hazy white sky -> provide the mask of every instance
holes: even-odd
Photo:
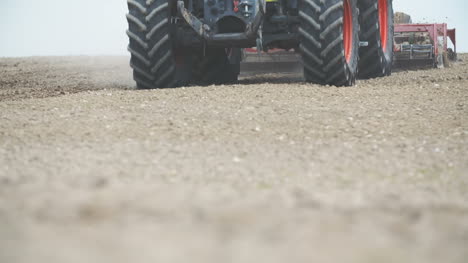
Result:
[[[117,55],[126,54],[127,39],[125,32],[127,27],[125,18],[126,8],[126,0],[0,0],[0,57],[18,56],[75,55]],[[414,22],[447,22],[450,27],[456,27],[458,31],[457,41],[459,52],[468,52],[468,18],[466,12],[468,8],[468,0],[394,0],[394,7],[396,11],[401,11],[411,14]]]

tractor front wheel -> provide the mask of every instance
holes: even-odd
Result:
[[[143,0],[127,0],[129,12],[127,16],[129,27],[127,34],[129,38],[129,43],[128,50],[131,54],[131,59],[130,63],[133,70],[133,75],[139,89],[166,88],[189,84],[188,83],[191,74],[186,74],[191,70],[184,61],[188,56],[179,52],[174,48],[175,44],[175,37],[171,34],[174,24],[171,24],[171,0],[155,0],[151,1]]]
[[[361,27],[360,38],[361,42],[367,42],[367,45],[360,48],[359,52],[360,56],[359,67],[359,77],[364,78],[372,78],[392,75],[391,74],[393,61],[393,47],[394,21],[392,4],[392,0],[359,0],[360,18],[360,23]]]
[[[300,0],[299,16],[300,20],[299,34],[300,38],[300,48],[304,69],[304,75],[307,82],[340,86],[350,86],[354,84],[356,79],[358,62],[359,32],[357,0]]]

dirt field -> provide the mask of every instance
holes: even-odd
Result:
[[[73,262],[270,262],[380,262],[417,263],[468,262],[468,55],[452,68],[439,70],[401,71],[387,78],[357,82],[357,87],[341,88],[304,84],[299,74],[289,73],[244,76],[238,85],[215,86],[143,91],[134,90],[126,57],[95,57],[0,59],[0,262],[68,263]]]

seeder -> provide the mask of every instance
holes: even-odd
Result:
[[[448,66],[451,60],[453,61],[457,59],[456,46],[456,29],[448,29],[446,23],[441,24],[395,24],[395,34],[394,39],[395,43],[394,48],[394,61],[398,64],[407,64],[418,63],[441,68],[441,67]],[[448,47],[448,40],[452,41],[453,49]]]

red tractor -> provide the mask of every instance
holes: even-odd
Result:
[[[131,54],[131,65],[138,88],[163,88],[180,86],[192,83],[212,84],[235,82],[239,76],[242,49],[254,47],[260,51],[277,50],[293,50],[299,54],[303,65],[304,78],[307,82],[340,86],[349,86],[355,83],[356,78],[370,78],[391,75],[393,56],[393,15],[392,0],[127,0],[129,9],[127,17],[129,28],[127,32],[130,42],[128,50]]]

